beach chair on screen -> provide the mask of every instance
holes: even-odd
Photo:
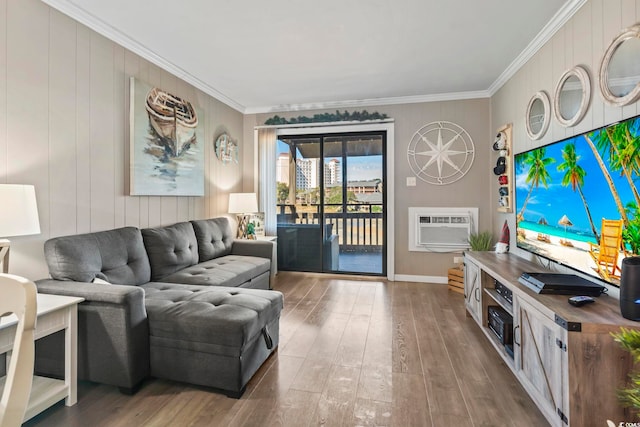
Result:
[[[603,278],[608,280],[620,278],[620,269],[618,266],[618,259],[622,251],[622,240],[623,220],[612,220],[602,219],[601,234],[599,244],[589,243],[590,247],[590,254],[595,263],[598,274]]]
[[[550,237],[548,234],[540,233],[538,233],[537,238],[538,241],[549,243],[551,242]]]

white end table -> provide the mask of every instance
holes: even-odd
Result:
[[[28,420],[64,398],[66,406],[73,406],[77,401],[77,305],[85,299],[82,298],[43,294],[37,294],[37,318],[34,336],[36,340],[62,330],[65,330],[65,380],[34,376],[30,398],[25,414],[24,422]],[[17,320],[15,315],[0,318],[0,354],[7,353],[7,357],[10,357],[14,339]],[[0,395],[3,389],[6,377],[1,377],[0,382]],[[7,367],[8,369],[9,358],[7,358]]]

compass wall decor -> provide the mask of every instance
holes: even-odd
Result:
[[[473,163],[475,152],[473,141],[467,131],[457,124],[446,121],[437,121],[428,124],[416,131],[411,140],[407,149],[407,157],[411,169],[418,178],[430,184],[439,185],[450,184],[459,180],[468,172]]]

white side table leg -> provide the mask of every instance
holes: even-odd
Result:
[[[77,305],[73,305],[67,309],[67,327],[65,330],[65,384],[67,385],[69,394],[65,401],[65,406],[73,406],[77,401]]]

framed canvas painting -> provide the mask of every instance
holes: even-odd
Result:
[[[130,83],[130,194],[142,196],[204,196],[204,131],[201,115],[189,101],[147,84],[131,76]]]

